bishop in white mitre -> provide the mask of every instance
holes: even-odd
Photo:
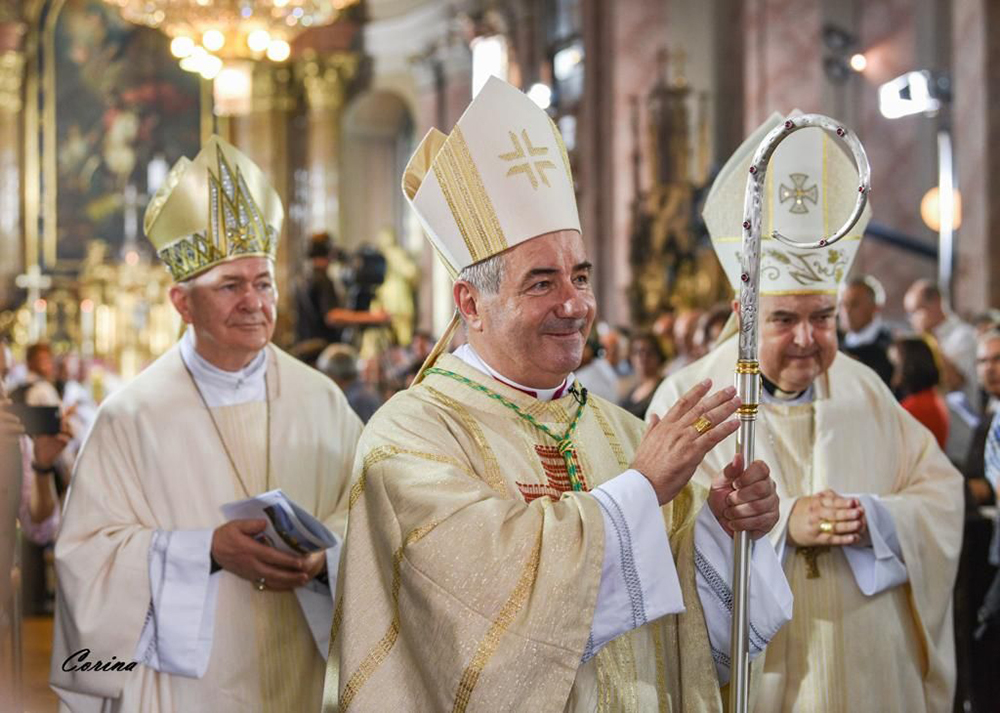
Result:
[[[770,534],[795,597],[794,619],[777,634],[765,652],[756,712],[950,711],[955,683],[951,596],[962,538],[963,489],[961,476],[942,453],[931,433],[901,408],[875,372],[837,350],[836,313],[838,287],[850,269],[871,212],[868,207],[850,235],[825,250],[794,249],[769,237],[774,229],[799,242],[820,240],[842,224],[854,207],[859,181],[852,160],[836,140],[816,127],[792,133],[774,150],[766,176],[760,270],[759,337],[761,404],[756,429],[756,455],[768,463],[779,490],[781,519]],[[722,169],[706,200],[704,215],[717,254],[735,291],[739,291],[744,192],[751,158],[762,138],[785,118],[775,114],[747,139]],[[661,383],[647,415],[662,414],[683,390],[705,378],[731,379],[738,356],[735,315],[713,351],[701,360]],[[724,454],[714,451],[703,462],[694,479],[708,484],[725,465]]]
[[[490,79],[448,136],[433,130],[424,138],[404,173],[403,190],[456,282],[454,296],[467,327],[468,343],[452,354],[441,354],[452,334],[444,334],[416,385],[397,395],[369,422],[359,444],[325,695],[327,710],[529,710],[720,711],[729,674],[732,537],[719,520],[730,523],[728,509],[707,506],[762,486],[774,497],[762,464],[750,465],[761,479],[726,495],[732,483],[720,482],[713,501],[707,488],[686,486],[665,497],[652,484],[669,461],[640,466],[640,454],[663,433],[677,434],[680,443],[718,443],[687,401],[677,413],[644,438],[641,420],[578,387],[573,374],[595,314],[589,264],[583,247],[569,162],[558,130],[548,116],[519,91],[496,78]],[[762,538],[752,555],[751,650],[758,655],[791,614],[791,598],[772,545]],[[719,421],[719,433],[732,433],[732,423]],[[733,390],[721,408],[736,409]],[[731,440],[715,448],[732,456]]]

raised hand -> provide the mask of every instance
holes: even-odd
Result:
[[[641,473],[650,481],[661,505],[673,500],[688,482],[707,453],[738,429],[738,420],[728,420],[740,405],[735,388],[728,387],[706,397],[712,385],[709,379],[697,385],[681,397],[662,419],[653,417],[649,428],[637,448],[631,467]]]

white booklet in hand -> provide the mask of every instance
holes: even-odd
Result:
[[[267,521],[267,528],[256,537],[259,541],[293,555],[302,555],[328,549],[336,544],[335,536],[326,526],[285,495],[281,489],[275,489],[249,499],[227,503],[221,507],[222,514],[229,520],[242,519],[262,519]]]

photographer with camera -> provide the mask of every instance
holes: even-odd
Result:
[[[5,471],[20,475],[21,484],[18,514],[22,529],[29,540],[39,545],[44,545],[54,540],[60,522],[60,509],[54,481],[59,457],[69,442],[71,436],[61,427],[58,433],[26,432],[25,424],[10,410],[11,402],[2,386],[10,365],[10,353],[6,344],[0,344],[0,450],[3,454],[3,464]]]
[[[334,249],[329,232],[320,232],[311,236],[307,250],[310,271],[299,281],[295,289],[296,329],[296,339],[298,343],[318,338],[329,344],[349,341],[349,334],[345,334],[348,328],[380,325],[388,322],[389,317],[383,310],[369,311],[371,300],[369,286],[372,270],[370,266],[373,262],[364,250],[360,251],[351,270],[351,285],[345,300],[330,277],[331,253]],[[381,273],[384,277],[384,260]]]

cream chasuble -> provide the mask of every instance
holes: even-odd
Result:
[[[52,682],[67,708],[75,711],[306,711],[320,708],[324,665],[294,592],[257,591],[251,583],[223,570],[211,576],[220,578],[210,659],[206,673],[199,678],[165,674],[139,664],[131,671],[63,671],[65,657],[84,648],[91,649],[87,661],[131,661],[150,605],[149,548],[153,532],[213,528],[223,524],[220,505],[279,487],[341,536],[346,525],[347,483],[361,424],[331,381],[271,346],[267,351],[267,379],[271,413],[271,483],[266,483],[267,404],[259,402],[213,408],[213,414],[243,481],[234,472],[176,346],[104,404],[77,464],[56,551],[59,586]]]
[[[723,704],[695,580],[693,529],[706,491],[690,486],[662,511],[687,609],[684,614],[661,617],[613,640],[581,665],[591,627],[603,559],[603,520],[595,497],[569,490],[566,465],[552,440],[500,402],[442,374],[430,372],[422,383],[397,395],[368,423],[359,446],[350,501],[350,528],[342,557],[325,695],[325,710],[525,710],[720,711]],[[574,433],[575,465],[586,490],[626,470],[643,431],[641,422],[597,397],[589,399]],[[579,407],[573,394],[545,403],[502,384],[449,354],[435,364],[504,397],[558,434],[564,432]]]
[[[757,422],[756,457],[769,465],[781,499],[781,519],[770,535],[776,542],[783,537],[795,499],[830,488],[842,494],[875,494],[892,517],[908,575],[908,582],[866,597],[859,588],[842,548],[803,550],[786,548],[785,571],[795,599],[794,616],[767,647],[756,712],[839,713],[870,710],[910,712],[950,710],[955,681],[951,597],[961,543],[964,505],[961,477],[943,455],[930,433],[901,408],[874,372],[840,353],[827,373],[816,381],[814,401],[797,405],[763,403]],[[716,385],[731,383],[737,358],[737,339],[729,338],[706,357],[661,384],[648,413],[661,414],[678,396],[703,378],[712,378]],[[707,484],[732,453],[718,448],[708,455],[694,478]]]

